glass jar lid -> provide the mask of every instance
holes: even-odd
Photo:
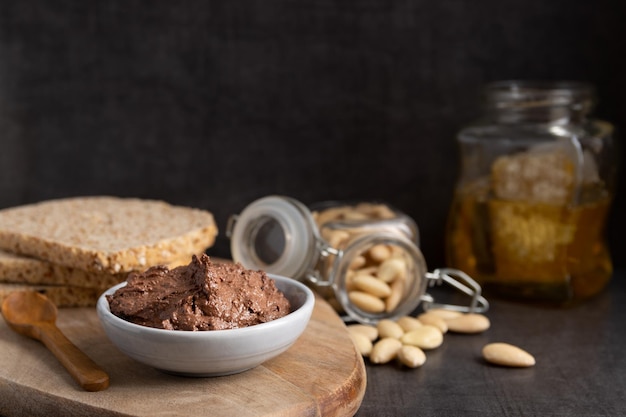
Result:
[[[281,196],[268,196],[255,201],[249,205],[238,215],[231,216],[228,223],[226,234],[231,238],[231,253],[234,260],[249,269],[262,268],[267,272],[301,280],[305,274],[317,261],[319,234],[309,211],[303,204],[292,198]]]

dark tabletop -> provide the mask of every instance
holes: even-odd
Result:
[[[491,307],[487,314],[492,324],[488,331],[479,335],[446,334],[443,345],[435,350],[427,352],[427,362],[419,369],[409,369],[390,364],[372,365],[366,361],[367,375],[367,389],[361,406],[356,416],[524,416],[626,416],[626,327],[626,270],[620,269],[615,273],[607,290],[600,295],[578,306],[564,309],[536,306],[490,298]],[[481,357],[481,349],[486,343],[499,341],[511,343],[523,348],[534,355],[537,363],[534,367],[521,369],[504,368],[486,364]]]

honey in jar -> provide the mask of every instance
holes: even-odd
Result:
[[[483,121],[462,130],[458,136],[461,152],[461,173],[449,217],[447,235],[447,256],[450,266],[463,270],[475,278],[487,293],[527,300],[536,300],[559,304],[568,304],[588,298],[600,292],[609,281],[612,273],[612,264],[604,233],[612,196],[615,165],[612,159],[612,126],[608,123],[586,118],[593,100],[592,89],[589,85],[574,83],[501,82],[486,88],[487,116]]]

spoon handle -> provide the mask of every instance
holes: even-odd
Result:
[[[43,323],[39,326],[41,331],[40,339],[68,371],[71,375],[80,385],[84,389],[88,391],[98,391],[106,389],[109,385],[109,375],[103,370],[83,352],[74,345],[60,330],[55,324]]]

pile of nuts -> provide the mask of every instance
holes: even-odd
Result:
[[[442,309],[432,309],[416,317],[404,316],[396,320],[386,319],[380,320],[377,325],[352,324],[348,326],[349,333],[358,351],[373,364],[384,364],[396,359],[402,364],[408,367],[415,368],[422,366],[426,360],[426,351],[435,349],[443,343],[445,333],[450,332],[473,334],[483,332],[490,328],[490,321],[486,316],[476,313],[463,313]],[[483,356],[486,361],[498,365],[512,367],[528,367],[535,365],[535,359],[530,354],[515,346],[504,343],[490,343],[483,348]]]
[[[411,279],[411,275],[406,273],[407,269],[407,261],[402,257],[402,253],[394,254],[394,246],[376,245],[369,250],[367,256],[372,262],[366,266],[366,258],[361,256],[354,260],[346,277],[346,287],[350,302],[363,311],[370,313],[392,312],[398,305],[404,295],[406,289],[412,284],[406,280]],[[355,262],[364,264],[360,267],[355,266]]]
[[[404,251],[396,245],[378,244],[372,246],[351,261],[346,277],[346,290],[351,303],[364,312],[375,314],[394,311],[412,284],[413,276],[409,272],[410,264]],[[376,232],[384,228],[384,232],[390,232],[411,240],[416,239],[410,225],[403,223],[410,221],[384,204],[363,202],[352,206],[345,205],[333,207],[318,212],[314,210],[313,215],[322,237],[335,249],[344,249],[356,238],[364,234]],[[376,221],[393,220],[397,222],[381,226],[372,226]],[[355,224],[348,226],[344,223],[337,222],[356,222]],[[337,310],[341,311],[338,305],[329,300]],[[331,256],[328,261],[330,266],[333,260]]]

